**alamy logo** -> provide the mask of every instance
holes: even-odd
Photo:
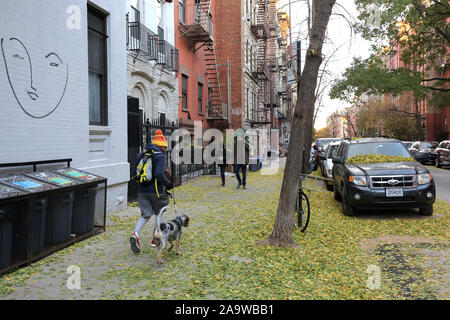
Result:
[[[366,271],[369,275],[369,276],[366,283],[368,289],[373,290],[377,290],[381,288],[381,271],[379,266],[375,265],[369,265],[367,271]]]
[[[366,25],[368,25],[372,27],[377,28],[381,27],[381,12],[379,7],[373,4],[372,4],[367,7],[368,16],[366,20]]]
[[[81,28],[81,11],[80,7],[75,5],[71,5],[66,9],[66,13],[70,16],[67,18],[66,25],[69,30],[80,30]]]
[[[81,288],[81,268],[75,265],[71,265],[67,268],[66,273],[70,275],[67,280],[66,285],[69,290],[80,290]]]

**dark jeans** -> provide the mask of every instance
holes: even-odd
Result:
[[[234,169],[235,169],[236,178],[237,178],[239,184],[246,186],[246,171],[247,169],[245,164],[237,164]],[[242,170],[242,181],[239,172],[241,168]]]
[[[225,173],[226,165],[219,165],[221,177],[222,183],[225,184]]]

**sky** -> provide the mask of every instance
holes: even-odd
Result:
[[[336,47],[338,49],[331,59],[327,66],[327,70],[330,72],[329,79],[339,78],[346,68],[350,66],[354,56],[357,57],[367,58],[370,54],[370,43],[359,36],[352,33],[351,29],[347,21],[343,18],[336,15],[332,15],[327,30],[328,36],[331,41],[328,40],[324,45],[323,51],[325,58],[331,55]],[[299,31],[305,33],[307,27],[306,23],[301,23],[307,16],[307,6],[305,1],[291,0],[291,28],[293,43],[300,34]],[[329,115],[337,110],[341,110],[350,105],[343,101],[330,99],[328,93],[330,88],[328,87],[322,101],[322,106],[318,114],[315,124],[315,129],[320,129],[326,126],[326,120]],[[337,3],[344,7],[348,13],[337,5],[335,5],[333,12],[343,14],[348,17],[350,13],[354,22],[356,20],[358,13],[356,6],[353,0],[338,0]],[[279,7],[288,13],[288,5],[289,0],[279,0]],[[302,59],[304,63],[305,52],[307,48],[306,43],[302,43]]]

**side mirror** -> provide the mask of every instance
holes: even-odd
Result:
[[[343,162],[341,158],[339,157],[333,157],[332,163],[335,164],[343,164]]]

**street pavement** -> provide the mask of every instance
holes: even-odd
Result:
[[[446,201],[450,203],[450,170],[448,167],[439,169],[438,168],[428,167],[435,181],[437,198]]]

